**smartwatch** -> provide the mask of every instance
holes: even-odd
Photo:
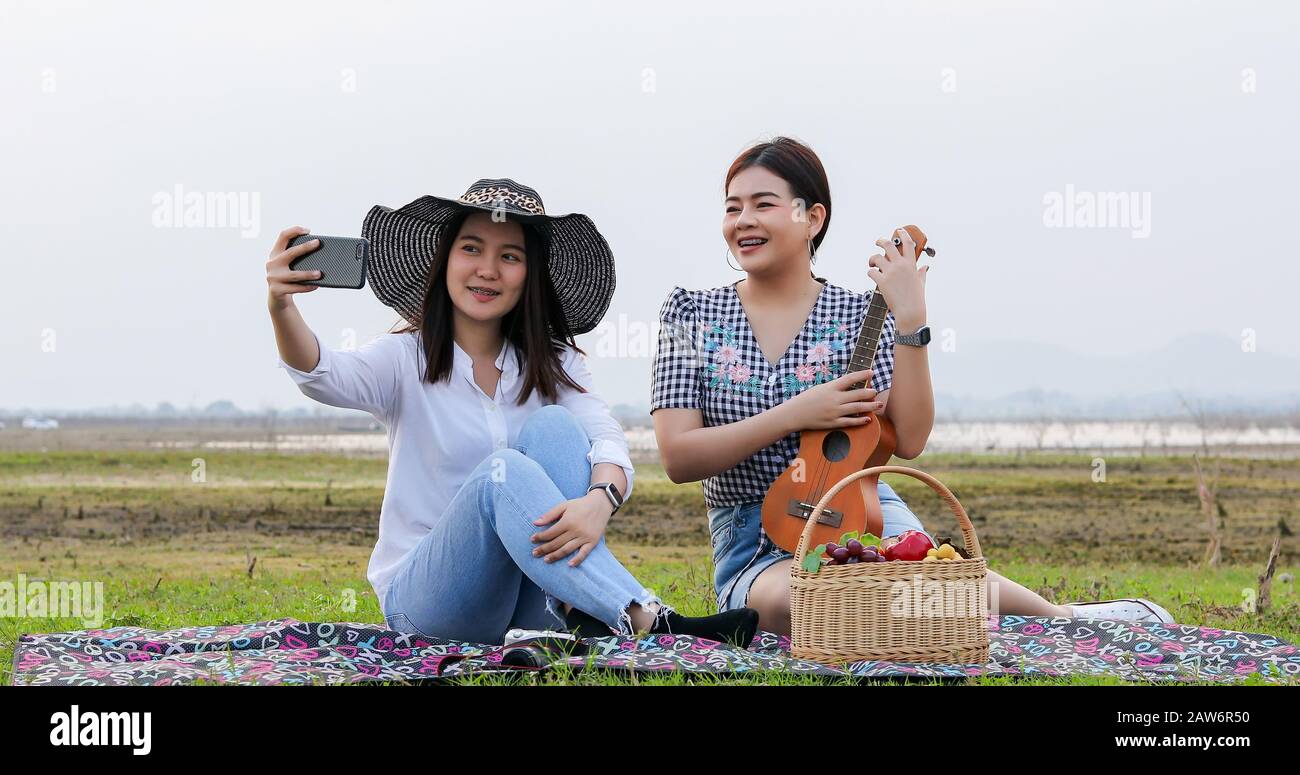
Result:
[[[613,508],[611,516],[618,511],[623,502],[623,498],[618,489],[613,483],[605,482],[607,483],[592,484],[588,489],[588,493],[598,489],[603,491],[610,502]]]
[[[919,347],[925,347],[931,340],[931,332],[928,324],[923,326],[914,333],[905,335],[896,335],[895,343],[898,344]]]

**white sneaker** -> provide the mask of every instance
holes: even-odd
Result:
[[[1174,618],[1166,609],[1146,599],[1120,599],[1116,600],[1065,604],[1073,610],[1075,618],[1090,618],[1154,622],[1169,624],[1174,623]]]

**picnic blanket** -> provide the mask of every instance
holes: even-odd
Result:
[[[1275,637],[1194,626],[1006,615],[990,618],[991,660],[986,664],[914,664],[864,660],[841,667],[790,658],[788,638],[760,632],[748,649],[682,635],[588,638],[589,653],[581,657],[558,657],[547,670],[565,662],[570,668],[663,673],[734,675],[772,671],[830,677],[963,679],[969,676],[1111,676],[1141,682],[1236,682],[1254,675],[1271,682],[1300,682],[1300,650]],[[153,631],[130,626],[62,633],[23,635],[15,648],[13,685],[174,685],[201,682],[232,684],[317,684],[435,681],[482,673],[521,672],[529,669],[502,666],[502,647],[403,634],[373,624],[306,622],[288,618],[256,623]]]

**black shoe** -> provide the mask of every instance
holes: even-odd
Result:
[[[724,642],[744,648],[750,645],[758,629],[759,614],[756,610],[749,608],[740,608],[702,617],[686,617],[664,607],[660,612],[650,630],[651,633],[661,633],[682,634]]]
[[[606,637],[615,634],[608,626],[598,619],[576,608],[572,608],[565,616],[567,631],[579,638]]]

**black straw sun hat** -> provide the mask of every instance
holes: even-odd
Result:
[[[578,213],[561,216],[547,215],[538,191],[509,179],[480,179],[456,200],[427,195],[395,210],[376,204],[364,219],[362,234],[370,243],[369,285],[378,299],[413,324],[420,325],[423,302],[435,252],[442,239],[455,238],[446,228],[459,212],[467,210],[487,212],[534,226],[548,235],[547,271],[571,333],[575,335],[589,332],[600,322],[609,306],[616,285],[613,252],[590,218]]]

